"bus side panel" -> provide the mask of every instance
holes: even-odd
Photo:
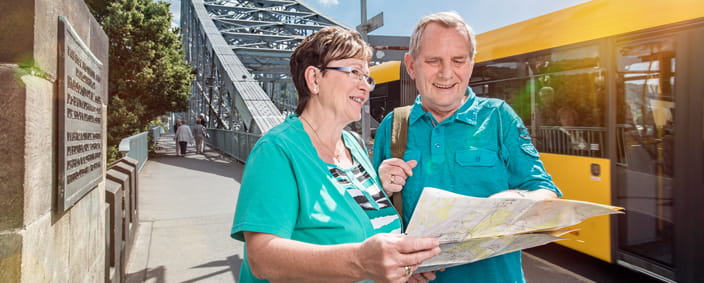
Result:
[[[393,81],[396,81],[400,79],[400,75],[399,70],[405,73],[405,70],[401,70],[401,61],[388,61],[390,62],[385,62],[381,64],[370,67],[370,76],[375,80],[377,84],[381,84]]]
[[[554,181],[563,193],[563,198],[612,205],[610,188],[611,180],[610,160],[607,159],[555,154],[541,153],[541,158],[548,173],[552,175]],[[579,230],[562,236],[568,239],[557,243],[608,262],[612,262],[610,217],[607,215],[590,218],[577,225],[570,227]]]

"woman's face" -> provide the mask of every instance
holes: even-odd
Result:
[[[368,100],[371,88],[365,80],[360,80],[359,73],[369,76],[369,69],[366,61],[358,58],[348,58],[350,59],[334,60],[322,68],[319,84],[320,102],[325,109],[331,110],[333,114],[339,122],[350,123],[361,119],[361,111],[364,103]],[[325,67],[329,68],[342,67],[348,67],[357,71],[352,73],[343,70],[325,69]]]

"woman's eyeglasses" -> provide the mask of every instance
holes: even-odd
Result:
[[[363,81],[370,87],[370,91],[373,91],[376,83],[374,79],[367,75],[361,70],[357,68],[353,67],[323,67],[318,69],[333,70],[334,70],[348,73],[351,78],[356,79]]]

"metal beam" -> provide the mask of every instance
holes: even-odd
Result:
[[[197,69],[196,82],[192,90],[190,114],[197,115],[202,112],[208,112],[211,121],[218,122],[215,126],[226,129],[234,128],[238,125],[246,125],[248,132],[263,133],[284,120],[281,111],[291,113],[295,103],[290,100],[296,95],[288,72],[290,55],[302,39],[326,26],[333,25],[347,27],[331,18],[325,16],[299,1],[273,0],[183,0],[181,10],[181,27],[187,60]],[[285,99],[281,101],[272,101],[272,99]]]

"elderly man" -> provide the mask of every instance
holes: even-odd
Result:
[[[424,17],[416,27],[411,37],[410,48],[404,59],[408,73],[415,81],[420,94],[411,108],[408,118],[408,138],[403,159],[392,158],[390,144],[394,112],[386,116],[377,130],[373,157],[384,189],[389,195],[402,190],[403,219],[407,224],[424,187],[434,187],[473,197],[524,197],[536,199],[553,198],[559,196],[560,192],[544,169],[538,154],[522,121],[507,103],[497,99],[477,97],[468,86],[474,63],[475,43],[472,30],[458,14],[451,12],[443,12]],[[444,271],[415,274],[408,282],[422,282],[437,279],[433,282],[524,282],[520,252],[514,252],[472,263],[449,268]]]

